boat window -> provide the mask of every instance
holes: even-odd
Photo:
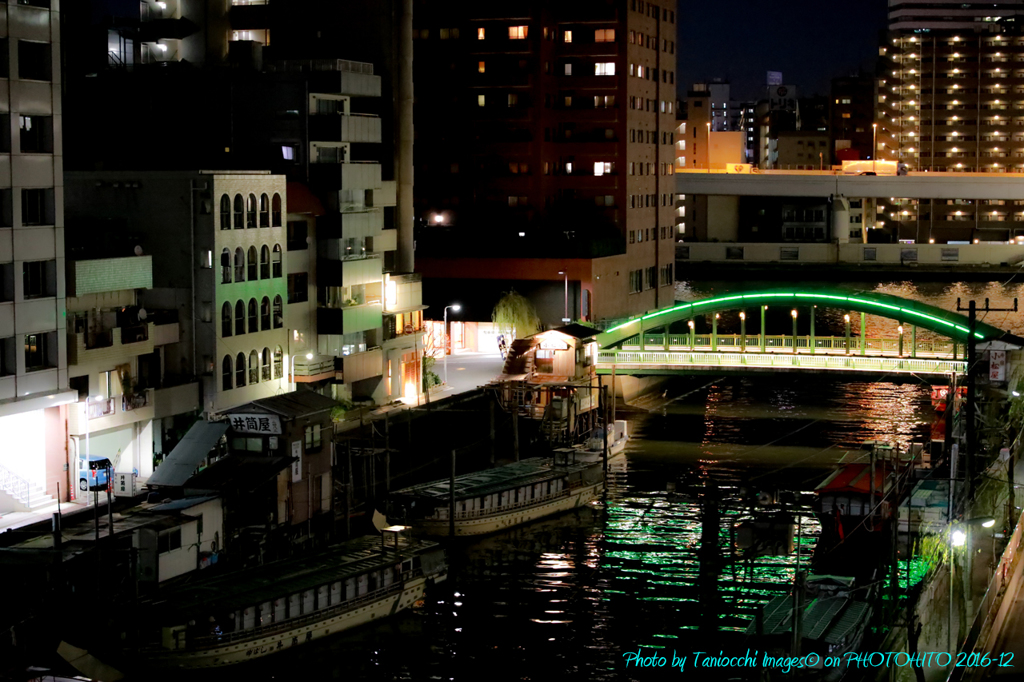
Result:
[[[354,599],[356,595],[356,582],[355,578],[348,578],[345,582],[345,599],[350,600]]]
[[[288,606],[288,618],[295,618],[301,614],[300,603],[301,596],[298,592],[294,594],[290,595]]]
[[[553,369],[554,350],[536,350],[535,367],[535,372],[543,374],[552,374],[554,370]]]
[[[313,612],[314,608],[314,589],[309,589],[302,593],[302,613],[307,614]]]
[[[243,616],[243,628],[247,630],[254,628],[256,616],[256,607],[248,607],[244,609]]]
[[[343,584],[340,580],[331,585],[330,592],[330,604],[334,605],[339,604],[342,600],[342,588]]]
[[[273,621],[273,614],[272,605],[269,601],[260,605],[259,610],[259,622],[260,626],[265,626],[271,624]]]
[[[367,594],[368,580],[368,576],[365,574],[361,574],[363,575],[358,576],[357,583],[357,590],[358,596],[362,596]]]
[[[274,603],[274,622],[283,622],[286,618],[286,598],[282,597],[275,600]]]
[[[317,595],[317,600],[316,607],[318,610],[326,608],[329,604],[329,599],[328,595],[329,585],[323,585],[318,588]]]
[[[384,587],[388,587],[392,585],[394,581],[394,567],[389,567],[384,569],[383,576],[383,581]]]
[[[410,560],[405,560],[402,564],[402,571],[405,572],[410,571],[412,568],[412,561]]]

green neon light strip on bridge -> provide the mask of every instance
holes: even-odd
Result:
[[[685,304],[646,315],[629,321],[609,329],[604,333],[610,333],[626,327],[637,322],[692,308],[714,305],[729,301],[757,298],[800,298],[823,299],[846,302],[855,303],[869,307],[878,307],[921,318],[953,328],[960,332],[969,334],[970,330],[963,326],[932,315],[893,305],[855,297],[803,292],[786,292],[782,293],[765,293],[734,295],[708,299]],[[975,332],[975,336],[980,339],[986,338],[983,334]]]

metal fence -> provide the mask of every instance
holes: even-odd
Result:
[[[614,365],[622,370],[639,369],[665,369],[689,367],[767,367],[814,370],[869,371],[939,374],[963,373],[966,362],[931,358],[908,358],[852,355],[831,355],[711,352],[622,351],[606,350],[598,352],[598,365]]]

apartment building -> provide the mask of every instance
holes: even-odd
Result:
[[[18,2],[0,2],[4,28],[0,46],[0,102],[3,108],[0,153],[4,161],[0,175],[0,388],[0,511],[38,507],[59,495],[66,499],[71,482],[63,432],[64,417],[79,395],[68,389],[64,238],[59,10],[46,0],[22,0]]]
[[[417,129],[431,131],[417,140],[415,205],[420,222],[417,261],[428,288],[424,295],[433,310],[460,299],[468,316],[474,308],[487,318],[501,290],[511,285],[534,298],[546,323],[557,324],[563,316],[563,273],[569,272],[569,319],[611,319],[670,305],[673,300],[673,181],[676,84],[677,3],[671,0],[610,0],[606,2],[500,2],[466,8],[420,4],[415,14]]]

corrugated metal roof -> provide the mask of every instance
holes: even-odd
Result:
[[[151,508],[150,511],[157,512],[169,512],[178,511],[190,508],[218,498],[211,495],[212,496],[187,497],[177,500],[157,505]]]
[[[181,486],[192,476],[193,472],[227,430],[228,422],[211,422],[199,421],[194,424],[186,435],[158,467],[147,483],[150,486]]]
[[[803,637],[814,640],[819,639],[832,623],[836,616],[849,600],[841,597],[814,600],[803,615],[802,623]]]
[[[763,615],[763,634],[768,635],[776,635],[791,631],[792,625],[792,595],[786,594],[774,597],[764,608]],[[756,634],[756,617],[748,626],[746,634],[751,635]]]
[[[286,417],[293,417],[308,416],[330,410],[339,404],[335,401],[310,390],[297,390],[291,392],[257,400],[226,412],[232,414],[239,413],[248,414],[264,412],[270,412]]]
[[[591,462],[565,466],[552,466],[552,459],[536,457],[489,470],[458,476],[455,480],[455,499],[467,499],[541,482],[573,473],[581,472],[595,465]],[[450,479],[443,479],[395,491],[394,496],[427,497],[445,501],[449,499]]]
[[[870,607],[868,603],[851,600],[848,606],[820,640],[828,644],[840,644],[851,631],[861,626],[861,622],[869,615]]]

